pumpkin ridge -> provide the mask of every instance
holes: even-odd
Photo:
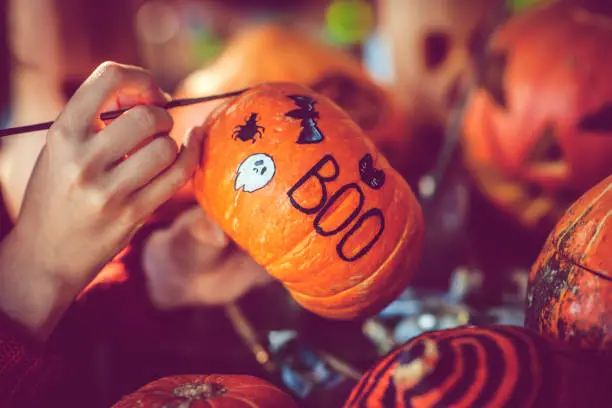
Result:
[[[561,234],[553,239],[553,244],[556,249],[562,254],[566,257],[568,257],[563,248],[564,241],[568,235],[583,218],[588,215],[593,208],[596,204],[604,196],[612,189],[612,184],[609,184],[596,196],[588,203],[590,204],[583,206],[585,207],[581,214],[577,216],[573,215],[573,219],[571,223],[567,226]],[[573,213],[571,207],[568,211],[568,215],[569,214]],[[571,262],[578,266],[582,266],[575,263],[575,262]],[[577,203],[581,201],[580,199]],[[576,206],[571,206],[574,208]]]
[[[612,277],[606,276],[603,272],[605,271],[599,272],[587,267],[579,264],[575,261],[560,251],[558,249],[557,252],[558,256],[568,263],[578,268],[591,273],[607,281],[612,281]]]
[[[366,286],[371,283],[371,281],[376,279],[379,274],[389,262],[391,262],[395,254],[400,250],[401,246],[408,235],[411,229],[411,224],[407,223],[406,227],[400,238],[398,240],[396,245],[387,258],[382,261],[381,265],[379,265],[373,273],[364,280],[358,282],[346,288],[335,293],[330,295],[318,296],[313,296],[300,293],[300,296],[308,300],[311,299],[324,299],[333,297],[343,292],[354,288],[361,285],[365,285]],[[291,290],[289,286],[288,289]]]
[[[235,396],[236,395],[225,395],[224,398],[229,399],[233,399],[237,401],[239,401],[246,404],[247,405],[254,408],[260,408],[256,404],[243,398]],[[211,402],[213,401],[208,401]]]
[[[602,228],[606,225],[605,223],[610,216],[612,216],[612,210],[608,210],[605,215],[598,223],[594,233],[593,234],[590,239],[583,253],[584,254],[588,253],[593,243],[599,236],[602,231]]]

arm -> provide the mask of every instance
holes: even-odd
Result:
[[[109,63],[102,65],[76,92],[47,134],[46,143],[39,155],[25,191],[23,203],[15,226],[0,248],[0,310],[41,340],[45,341],[76,296],[109,260],[127,244],[137,229],[155,210],[189,180],[197,164],[201,142],[198,137],[189,137],[185,145],[178,152],[176,144],[167,134],[173,126],[172,118],[164,109],[154,106],[167,100],[150,75],[141,69]],[[141,104],[106,125],[99,120],[100,111]],[[193,131],[189,136],[200,136]]]
[[[43,386],[48,380],[61,381],[51,362],[54,358],[28,338],[44,344],[77,295],[109,260],[125,246],[138,228],[155,210],[189,180],[196,166],[200,152],[200,134],[192,131],[180,150],[167,134],[172,128],[172,119],[164,109],[154,106],[168,100],[148,73],[138,68],[109,63],[100,67],[79,89],[46,135],[46,142],[39,155],[26,188],[23,202],[14,228],[0,244],[0,314],[4,316],[0,328],[0,402],[11,401],[7,406],[20,406],[38,391],[45,395],[54,391]],[[106,126],[99,121],[99,112],[140,104]]]

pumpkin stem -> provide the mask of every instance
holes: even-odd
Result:
[[[207,399],[217,397],[227,392],[227,389],[220,384],[216,383],[186,383],[188,384],[183,384],[177,387],[173,390],[173,394],[178,397],[181,397],[191,399]]]

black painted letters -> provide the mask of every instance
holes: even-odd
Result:
[[[384,231],[385,225],[384,215],[380,209],[373,208],[361,213],[365,204],[365,195],[359,184],[353,182],[342,186],[328,199],[327,183],[336,180],[340,174],[340,168],[333,155],[327,154],[290,188],[287,194],[293,207],[302,213],[308,215],[317,214],[313,221],[313,226],[317,234],[326,237],[337,235],[348,228],[348,230],[337,244],[336,249],[338,255],[343,261],[353,262],[365,256],[377,242]],[[356,193],[360,196],[356,206],[341,224],[331,230],[326,230],[320,225],[330,210],[343,196]],[[365,222],[372,217],[378,219],[379,230],[372,239],[366,243],[353,255],[347,255],[345,248],[347,241],[360,230]],[[297,202],[294,195],[307,182],[312,178],[317,179],[321,187],[321,196],[317,204],[311,207],[305,207]],[[329,163],[333,166],[333,174],[329,175],[321,174],[324,166]],[[376,187],[380,188],[384,182],[384,177],[381,184]],[[358,220],[349,228],[356,218]]]

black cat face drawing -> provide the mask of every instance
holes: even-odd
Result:
[[[359,170],[361,181],[373,189],[378,190],[384,185],[386,176],[383,170],[374,168],[373,157],[368,152],[359,162]]]

